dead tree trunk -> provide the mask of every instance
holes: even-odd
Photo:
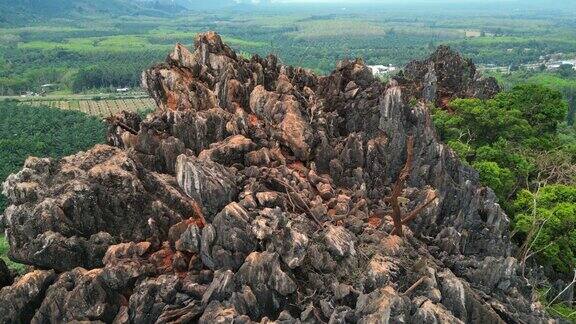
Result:
[[[406,162],[399,175],[393,187],[392,193],[388,200],[392,207],[393,211],[392,216],[395,230],[393,231],[399,236],[403,237],[402,222],[402,214],[398,200],[398,199],[402,193],[403,188],[405,187],[405,183],[408,178],[412,168],[413,159],[413,155],[414,141],[413,136],[409,136],[407,143],[407,158]]]
[[[407,143],[407,157],[406,162],[392,188],[391,196],[385,199],[386,202],[390,203],[392,210],[392,217],[394,225],[394,231],[391,233],[403,237],[403,225],[407,224],[417,217],[419,213],[420,213],[437,198],[436,194],[426,202],[407,215],[403,215],[400,206],[398,199],[400,197],[412,170],[412,167],[414,155],[414,140],[413,136],[409,136]]]

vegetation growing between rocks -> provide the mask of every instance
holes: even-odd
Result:
[[[4,236],[0,234],[0,259],[4,261],[10,269],[14,270],[18,273],[23,273],[25,270],[25,266],[21,264],[19,264],[10,260],[7,255],[9,250],[9,246],[8,242]]]
[[[576,186],[556,185],[543,186],[534,193],[527,190],[522,190],[513,202],[514,218],[513,228],[518,232],[518,236],[531,246],[529,254],[537,252],[534,257],[542,263],[550,266],[556,271],[570,274],[576,267]],[[528,237],[532,238],[526,241]]]
[[[576,307],[567,303],[563,302],[557,303],[551,303],[549,302],[555,298],[555,296],[551,297],[547,295],[550,293],[550,289],[541,289],[537,291],[539,299],[542,304],[546,306],[547,311],[554,316],[558,316],[573,323],[576,322]]]

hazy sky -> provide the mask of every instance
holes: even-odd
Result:
[[[437,5],[454,5],[460,8],[468,6],[479,6],[483,7],[490,6],[496,7],[503,6],[515,6],[526,9],[531,8],[538,8],[543,10],[554,9],[560,9],[565,10],[568,8],[572,10],[576,9],[576,0],[557,0],[554,5],[550,5],[551,0],[228,0],[238,3],[267,4],[294,4],[298,3],[305,4],[331,4],[340,5],[348,7],[352,7],[356,4],[366,5],[367,4],[401,7],[405,5],[410,6],[422,4]]]
[[[519,0],[401,0],[403,1],[395,0],[234,0],[235,2],[242,3],[240,2],[247,3],[249,2],[254,3],[307,3],[311,4],[320,3],[345,3],[349,4],[354,3],[371,3],[375,4],[390,3],[394,4],[417,3],[492,3],[497,2],[501,3],[510,2],[516,2]],[[574,1],[572,0],[560,0],[563,1]]]
[[[396,0],[272,0],[269,2],[284,2],[286,3],[291,2],[314,3],[355,3],[359,2],[368,3],[386,3],[386,2],[398,4],[408,2],[456,2],[460,3],[471,2],[496,2],[496,0],[404,0],[400,1]],[[497,2],[509,2],[515,0],[497,0]],[[259,0],[254,0],[251,2],[262,2]]]

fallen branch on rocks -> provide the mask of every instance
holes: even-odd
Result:
[[[423,276],[406,290],[406,291],[402,294],[406,296],[408,295],[418,288],[424,281],[426,278],[427,277]]]
[[[297,207],[299,209],[314,220],[320,227],[324,227],[324,225],[312,212],[308,205],[298,194],[297,190],[283,180],[272,177],[267,180],[275,186],[280,186],[286,193],[288,197],[290,202],[293,207]]]
[[[402,219],[402,224],[405,225],[409,223],[413,220],[427,207],[438,198],[437,194],[435,193],[434,192],[434,196],[427,201],[427,202],[423,204],[403,218]]]
[[[138,135],[138,132],[134,129],[128,125],[119,120],[118,116],[110,116],[104,119],[107,124],[117,126],[134,135]]]
[[[394,224],[394,233],[401,237],[403,236],[402,223],[402,213],[400,208],[399,199],[406,182],[412,169],[413,157],[414,140],[413,136],[409,136],[407,142],[407,158],[406,162],[397,179],[393,187],[392,193],[390,197],[385,200],[390,203],[393,209],[392,217]]]
[[[204,310],[204,308],[199,303],[195,301],[184,307],[180,309],[168,310],[164,313],[160,317],[157,322],[162,323],[181,323],[192,322],[198,319]]]
[[[201,207],[199,203],[194,200],[192,200],[191,205],[192,206],[193,218],[198,221],[197,222],[198,227],[203,228],[206,224],[206,220]]]

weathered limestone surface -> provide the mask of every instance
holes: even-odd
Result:
[[[9,177],[2,187],[11,204],[3,218],[11,245],[11,258],[38,268],[0,290],[0,322],[197,323],[506,323],[545,323],[551,320],[532,298],[533,293],[520,276],[508,230],[509,220],[497,203],[493,191],[480,185],[477,172],[460,162],[452,151],[439,142],[428,112],[429,101],[443,107],[452,97],[491,97],[499,91],[495,81],[480,77],[472,63],[444,46],[426,60],[409,64],[402,75],[384,85],[373,77],[361,60],[341,62],[330,76],[318,76],[304,69],[281,65],[275,57],[242,59],[213,32],[198,35],[193,52],[178,44],[165,62],[143,72],[143,83],[159,107],[143,121],[127,112],[110,119],[109,143],[58,161],[30,157],[22,171]],[[414,138],[414,164],[402,194],[402,210],[410,212],[434,195],[439,197],[404,228],[405,237],[392,236],[391,208],[385,200],[407,158],[408,137]]]

